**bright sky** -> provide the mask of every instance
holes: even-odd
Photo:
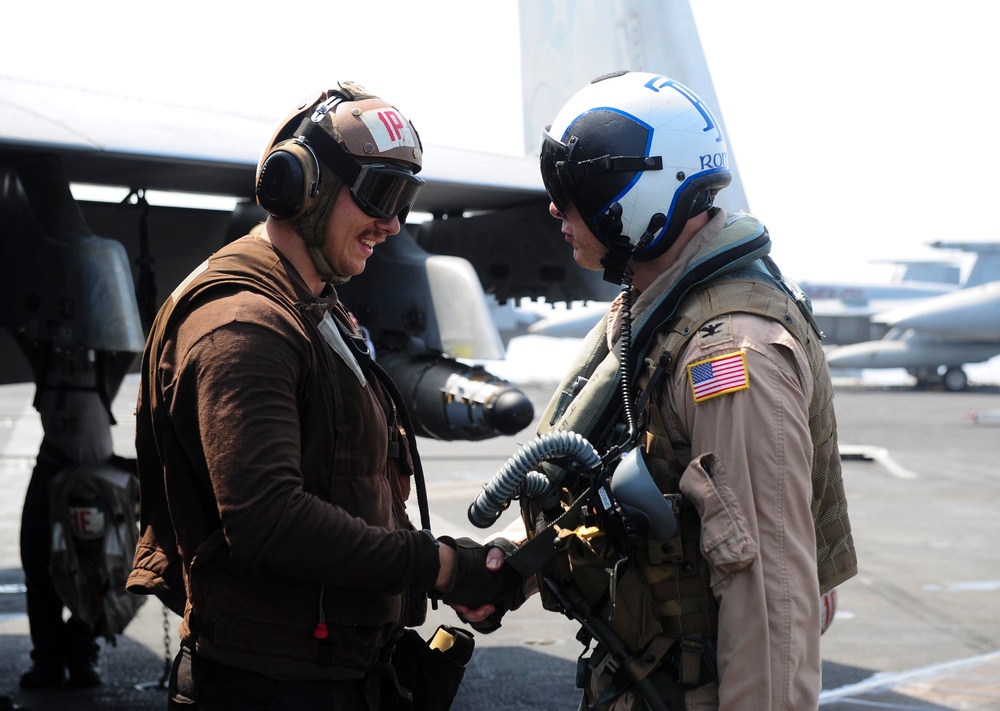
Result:
[[[835,3],[786,0],[691,0],[751,209],[768,225],[776,244],[774,253],[785,272],[794,278],[860,279],[866,258],[939,257],[948,253],[921,246],[935,240],[1000,241],[1000,231],[990,222],[991,205],[1000,191],[1000,144],[994,135],[1000,125],[1000,107],[994,87],[1000,63],[1000,4],[975,0],[841,0]]]
[[[870,259],[943,256],[921,245],[936,239],[1000,240],[988,218],[992,197],[1000,192],[1000,144],[992,135],[1000,124],[994,86],[1000,62],[1000,6],[981,0],[841,0],[835,4],[794,0],[690,0],[751,209],[771,230],[779,263],[792,278],[852,280],[887,276],[887,270],[865,267]],[[107,0],[100,3],[14,3],[3,11],[5,35],[0,47],[0,74],[31,77],[125,94],[154,95],[184,104],[218,106],[278,120],[305,95],[335,78],[354,78],[402,108],[413,120],[426,142],[510,153],[521,152],[517,2],[382,0],[376,4],[346,3],[298,4],[292,16],[261,0],[174,0],[168,3]]]

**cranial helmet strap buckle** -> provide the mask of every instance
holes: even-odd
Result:
[[[318,123],[339,104],[346,100],[346,97],[338,93],[333,95],[326,100],[316,105],[313,113],[309,119],[314,123]]]
[[[363,92],[362,88],[348,81],[346,86],[342,83],[335,89],[327,90],[328,98],[322,101],[317,104],[311,117],[312,121],[317,123],[321,121],[323,117],[335,108],[339,103],[356,101],[371,96]],[[360,91],[352,91],[352,86]]]

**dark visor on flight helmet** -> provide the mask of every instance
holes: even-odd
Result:
[[[603,207],[621,192],[627,183],[635,179],[635,173],[647,170],[663,170],[662,156],[630,155],[613,155],[609,154],[572,159],[579,140],[577,135],[571,135],[565,143],[555,140],[549,133],[549,127],[544,131],[540,154],[540,167],[544,186],[556,208],[564,214],[570,202],[575,200],[582,214],[588,211],[579,202],[577,193],[584,182],[594,186],[593,179],[599,176],[612,174],[609,185],[586,189],[590,193],[601,193]],[[598,119],[610,112],[592,112],[586,120]],[[645,141],[638,148],[645,148]],[[612,115],[616,120],[622,117]]]
[[[395,217],[409,212],[425,180],[415,175],[407,169],[384,164],[362,164],[360,172],[350,188],[352,196],[360,208],[368,215],[383,219]]]
[[[566,209],[571,201],[575,190],[575,182],[569,174],[568,165],[569,156],[571,151],[569,146],[552,138],[548,131],[550,127],[546,127],[540,149],[540,167],[543,184],[551,200],[559,211],[565,213]]]

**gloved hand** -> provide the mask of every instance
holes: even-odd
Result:
[[[441,593],[441,598],[450,605],[459,605],[469,608],[476,608],[487,603],[494,604],[510,595],[512,590],[523,586],[523,578],[511,567],[503,566],[497,571],[490,571],[485,564],[488,548],[468,538],[455,539],[447,536],[443,536],[438,539],[442,544],[449,546],[455,550],[455,569],[451,581]]]
[[[479,581],[471,584],[469,590],[475,591],[467,595],[449,596],[448,590],[442,594],[443,600],[456,609],[459,618],[480,632],[490,633],[500,628],[504,614],[521,606],[525,600],[523,576],[513,568],[502,564],[498,570],[490,571],[485,564],[490,549],[497,548],[508,554],[517,549],[517,545],[506,539],[498,538],[483,547],[464,537],[456,542],[456,571],[449,589],[459,587],[459,577],[469,564],[474,567],[470,578]],[[463,616],[488,603],[494,606],[494,612],[483,620],[472,620]],[[451,538],[441,537],[441,542],[450,545]]]

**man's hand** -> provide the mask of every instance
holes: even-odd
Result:
[[[454,572],[447,584],[439,589],[442,599],[449,604],[457,604],[472,608],[476,608],[487,603],[492,603],[505,595],[511,587],[521,584],[521,576],[511,568],[501,566],[497,569],[491,570],[486,564],[489,549],[469,538],[455,539],[444,535],[438,539],[442,545],[454,550]]]
[[[492,604],[486,604],[474,609],[458,604],[449,605],[454,609],[461,619],[471,624],[483,622],[485,620],[496,611],[496,605]],[[487,548],[486,566],[489,571],[499,571],[503,565],[505,558],[505,553],[501,548],[495,546]]]
[[[499,574],[506,582],[499,597],[494,597],[493,601],[474,607],[459,601],[449,600],[445,595],[445,600],[456,612],[460,618],[478,631],[484,633],[490,633],[500,628],[502,618],[507,611],[517,609],[525,601],[524,580],[517,572],[510,568],[504,568],[505,554],[516,549],[516,545],[505,539],[496,539],[485,547],[485,568],[488,573]]]

